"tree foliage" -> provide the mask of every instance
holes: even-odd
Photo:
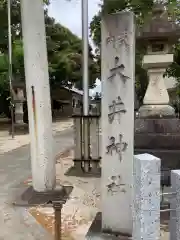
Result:
[[[67,29],[60,24],[56,23],[54,19],[47,16],[46,19],[46,23],[47,45],[48,55],[51,84],[61,83],[62,85],[66,85],[70,83],[70,85],[75,83],[77,88],[81,88],[82,86],[82,40],[81,40]],[[90,87],[94,86],[95,81],[97,76],[98,71],[98,65],[96,64],[94,55],[92,53],[92,49],[89,45],[89,59],[90,81]]]
[[[82,40],[75,35],[68,29],[55,21],[56,20],[48,15],[47,5],[51,2],[48,0],[44,0],[45,8],[45,17],[46,31],[47,47],[49,67],[49,71],[50,81],[51,88],[58,85],[58,87],[65,85],[74,85],[79,88],[82,88]],[[20,4],[20,0],[11,0],[12,6],[11,4],[12,38],[12,45],[13,59],[12,57],[13,78],[16,79],[25,80],[24,67],[24,60],[21,23]],[[7,4],[7,0],[0,0],[0,54],[1,52],[0,61],[0,98],[6,99],[9,95],[8,84],[8,25]],[[89,51],[90,87],[93,87],[98,73],[99,73],[99,68],[90,46],[89,47]]]
[[[136,21],[137,27],[140,26],[146,22],[151,20],[151,16],[153,3],[153,0],[120,0],[122,1],[116,0],[105,0],[100,2],[100,9],[98,13],[94,17],[90,25],[91,36],[97,48],[96,53],[97,51],[97,57],[100,63],[100,57],[101,35],[101,18],[103,14],[108,13],[114,13],[119,11],[128,10],[133,11],[136,17]],[[138,97],[141,102],[143,98],[147,87],[148,80],[147,73],[141,66],[142,58],[144,53],[142,49],[136,49],[136,85],[135,85]],[[162,1],[166,4],[169,16],[173,20],[179,23],[180,19],[180,0],[166,0]],[[180,46],[178,43],[175,48],[175,59],[173,64],[167,69],[167,73],[169,76],[173,76],[177,78],[180,84]]]

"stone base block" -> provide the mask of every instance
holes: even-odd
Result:
[[[134,147],[135,154],[149,153],[161,159],[161,169],[163,170],[165,169],[169,171],[168,178],[170,175],[170,170],[175,169],[180,169],[180,143],[179,145],[180,139],[180,119],[173,118],[171,119],[142,119],[140,118],[135,120],[135,124]]]
[[[175,117],[175,112],[174,108],[169,105],[144,105],[140,107],[139,112],[139,116],[142,118],[168,118]]]
[[[136,133],[134,137],[135,137],[135,147],[141,149],[160,149],[164,150],[168,149],[171,150],[175,150],[180,149],[180,134],[170,134],[164,133],[166,134],[147,133],[146,135],[144,134],[140,134]]]
[[[41,205],[45,206],[46,205],[51,204],[54,202],[62,202],[62,203],[66,202],[67,199],[72,191],[73,187],[71,186],[63,186],[58,189],[55,189],[51,191],[43,192],[38,192],[34,190],[32,186],[27,186],[23,188],[22,187],[19,193],[16,197],[15,201],[13,201],[13,205],[17,206],[26,207]]]
[[[180,119],[174,118],[169,119],[159,118],[147,119],[141,118],[137,118],[135,121],[135,134],[145,134],[146,136],[147,132],[149,134],[153,133],[159,134],[157,133],[164,134],[180,134]]]
[[[102,217],[101,213],[97,213],[97,214],[85,238],[85,240],[127,240],[132,239],[131,237],[119,235],[117,234],[103,233],[101,227]]]

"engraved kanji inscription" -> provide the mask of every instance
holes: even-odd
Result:
[[[122,179],[120,175],[116,176],[112,176],[110,179],[108,184],[107,185],[107,189],[108,193],[110,193],[112,195],[118,192],[121,192],[126,193],[125,186],[126,185],[122,183]]]
[[[123,152],[125,152],[128,146],[129,145],[125,142],[123,142],[123,136],[121,133],[119,136],[119,142],[116,143],[116,141],[115,137],[111,136],[109,140],[110,140],[110,144],[106,147],[107,151],[107,154],[113,155],[112,154],[114,150],[119,156],[120,163],[122,160],[122,156]]]
[[[108,115],[109,123],[112,123],[114,119],[116,114],[118,114],[119,116],[119,120],[120,122],[120,114],[122,113],[126,113],[126,111],[124,103],[122,101],[120,96],[118,96],[117,101],[115,100],[113,100],[111,105],[109,105],[109,113]]]
[[[123,45],[127,48],[128,48],[130,44],[129,43],[129,36],[131,33],[132,32],[122,31],[122,33],[120,35],[116,36],[111,36],[107,37],[106,42],[107,45],[112,43],[113,44],[113,48],[117,49],[118,48],[122,46]]]
[[[108,80],[113,80],[116,75],[119,75],[121,79],[122,79],[125,83],[128,78],[129,80],[129,77],[124,74],[125,66],[123,64],[119,64],[119,57],[116,56],[115,59],[115,66],[111,69],[110,70],[110,77],[109,75]]]

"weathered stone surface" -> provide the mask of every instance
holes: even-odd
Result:
[[[141,239],[152,240],[152,239],[157,240],[160,238],[160,170],[161,160],[151,155],[147,154],[143,154],[139,155],[135,155],[134,160],[134,189],[133,187],[134,192],[133,227],[133,240],[137,240]]]
[[[125,13],[119,13],[105,16],[102,22],[102,86],[103,90],[102,101],[102,229],[106,231],[123,233],[128,234],[132,234],[132,192],[133,158],[133,154],[134,150],[133,141],[134,126],[133,122],[134,116],[134,77],[135,37],[134,16],[130,11]],[[123,211],[116,210],[123,205]]]

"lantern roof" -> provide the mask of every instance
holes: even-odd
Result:
[[[160,3],[155,3],[152,10],[152,17],[150,22],[144,24],[139,30],[138,28],[137,36],[137,40],[143,41],[154,40],[169,40],[174,42],[178,41],[177,40],[180,36],[180,26],[175,23],[176,22],[169,19],[167,10],[165,8],[164,4]]]

